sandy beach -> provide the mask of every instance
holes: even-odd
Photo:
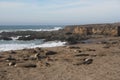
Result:
[[[0,0],[0,80],[120,80],[120,0]]]
[[[91,42],[89,43],[81,43],[73,45],[68,45],[60,47],[45,48],[41,48],[27,49],[13,51],[1,52],[0,55],[0,80],[120,80],[120,55],[120,37],[101,37],[103,38],[98,38],[90,39]]]

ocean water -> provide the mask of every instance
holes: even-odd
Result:
[[[64,25],[0,25],[0,33],[3,32],[7,32],[20,31],[51,31],[58,30],[64,28]]]
[[[67,42],[55,41],[44,42],[44,39],[39,39],[27,41],[22,41],[16,40],[21,36],[16,36],[18,37],[12,37],[13,40],[8,41],[2,40],[0,40],[0,52],[2,51],[17,50],[27,48],[43,47],[53,47],[58,46],[62,46]],[[64,28],[64,26],[62,25],[53,25],[55,26],[51,25],[6,25],[8,26],[4,25],[1,25],[0,28],[0,33],[3,32],[8,32],[23,31],[53,31],[58,30]]]

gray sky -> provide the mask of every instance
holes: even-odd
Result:
[[[99,23],[105,23],[116,22],[120,22],[120,0],[0,0],[0,24],[53,24],[82,24]]]

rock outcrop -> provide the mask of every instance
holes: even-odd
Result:
[[[105,35],[116,36],[120,36],[120,24],[115,23],[113,24],[94,24],[84,25],[80,25],[66,26],[64,30],[68,32],[72,32],[73,34],[86,35]]]

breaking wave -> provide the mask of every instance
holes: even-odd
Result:
[[[56,41],[43,42],[42,40],[38,40],[26,41],[19,41],[15,40],[14,42],[14,40],[10,41],[6,41],[2,40],[0,42],[0,52],[5,51],[14,50],[18,50],[27,48],[31,48],[42,47],[53,47],[60,46],[64,46],[66,42]]]

